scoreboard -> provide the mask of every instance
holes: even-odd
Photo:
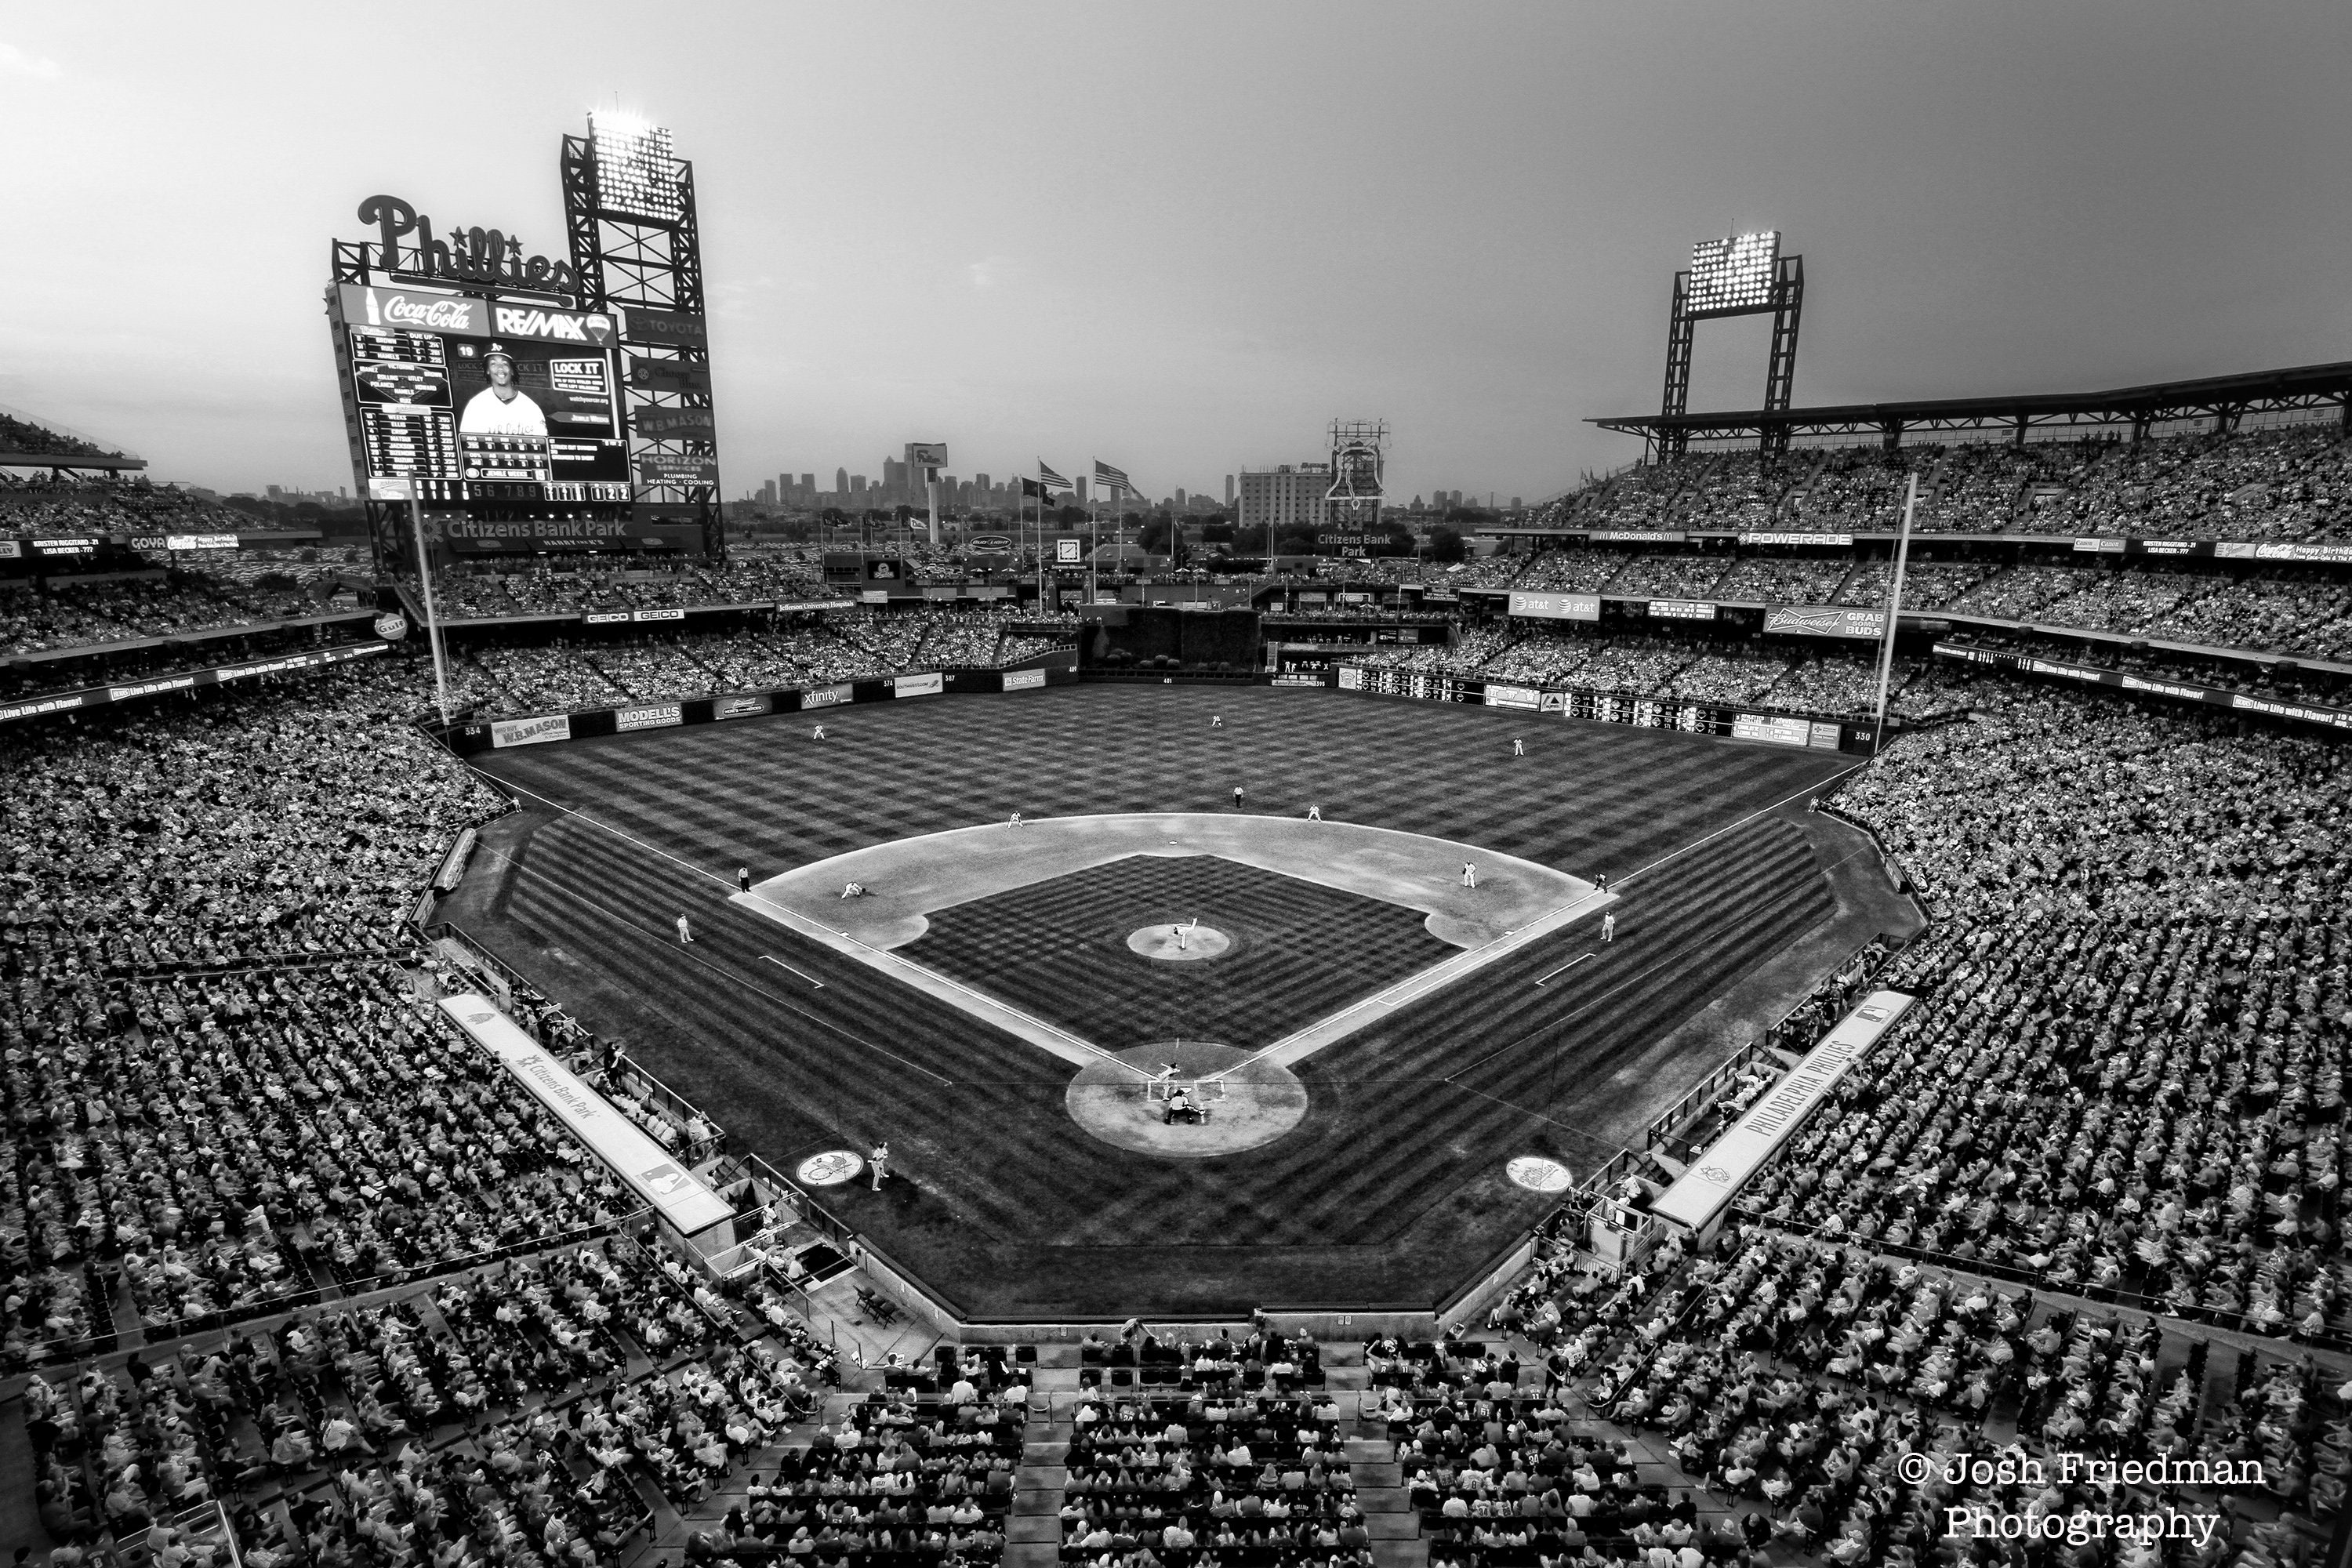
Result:
[[[619,370],[619,322],[614,315],[383,285],[341,284],[335,289],[331,313],[349,372],[344,391],[370,494],[415,496],[437,504],[509,510],[518,504],[628,503],[631,490]]]

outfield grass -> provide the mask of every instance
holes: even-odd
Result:
[[[1511,1155],[1543,1152],[1586,1170],[1714,1064],[1712,1055],[1660,1053],[1679,1025],[1796,943],[1821,940],[1841,915],[1814,835],[1764,809],[1819,787],[1849,761],[1815,752],[1449,705],[1318,692],[1124,685],[885,704],[828,711],[823,743],[794,719],[751,721],[489,754],[485,771],[550,803],[498,826],[450,911],[460,924],[786,1171],[807,1153],[889,1138],[901,1181],[826,1194],[826,1204],[970,1316],[1231,1313],[1263,1304],[1431,1305],[1484,1266],[1549,1205],[1503,1178]],[[1623,885],[1616,944],[1540,986],[1535,981],[1594,945],[1582,927],[1544,940],[1299,1064],[1312,1103],[1297,1131],[1260,1149],[1201,1162],[1162,1160],[1096,1142],[1063,1111],[1070,1066],[726,901],[740,866],[760,877],[875,842],[1024,815],[1226,810],[1238,782],[1252,810],[1325,816],[1457,839]],[[948,910],[929,958],[1144,1040],[1193,1015],[1236,1032],[1301,1012],[1443,949],[1409,913],[1268,905],[1263,931],[1284,959],[1209,999],[1118,973],[1107,932],[1191,915],[1219,888],[1120,887],[1111,879],[1024,907],[1001,949],[981,952]],[[680,911],[694,919],[698,942],[681,949],[670,927]],[[1718,831],[1700,851],[1646,868]]]

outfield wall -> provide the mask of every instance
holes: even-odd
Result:
[[[1339,689],[1431,700],[1463,702],[1524,710],[1536,715],[1573,718],[1871,755],[1877,747],[1877,727],[1866,720],[1624,692],[1529,686],[1470,679],[1438,670],[1344,665],[1335,672]]]
[[[1067,664],[1047,667],[1048,655],[1017,668],[911,671],[893,676],[803,688],[749,691],[606,708],[466,721],[450,727],[442,739],[460,757],[520,746],[781,714],[820,711],[828,708],[953,693],[1001,693],[1073,684],[1079,677]]]

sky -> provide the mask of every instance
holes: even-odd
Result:
[[[1387,419],[1392,494],[1454,489],[1537,500],[1636,458],[1640,445],[1583,421],[1657,408],[1671,281],[1696,239],[1773,227],[1805,258],[1808,288],[1794,395],[1799,405],[2076,389],[2352,358],[2352,176],[2337,107],[2352,64],[2352,5],[2035,0],[1643,0],[1602,4],[644,5],[49,5],[0,0],[0,402],[143,454],[156,476],[233,491],[352,483],[321,302],[331,237],[361,238],[358,204],[379,192],[562,255],[558,143],[595,108],[630,110],[670,126],[699,197],[723,489],[738,497],[777,471],[873,474],[909,439],[947,441],[955,474],[1119,465],[1147,495],[1212,489],[1238,468],[1318,458],[1333,417]],[[1768,325],[1754,319],[1699,324],[1690,407],[1746,409],[1760,402]]]

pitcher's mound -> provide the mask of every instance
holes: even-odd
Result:
[[[1069,1084],[1066,1099],[1070,1116],[1090,1135],[1118,1147],[1172,1158],[1205,1158],[1258,1147],[1286,1134],[1302,1120],[1308,1101],[1305,1087],[1291,1071],[1232,1046],[1199,1041],[1167,1041],[1134,1047],[1086,1066]],[[1204,1120],[1170,1119],[1171,1090],[1181,1087],[1189,1101],[1205,1112]]]
[[[1219,957],[1232,947],[1232,939],[1224,933],[1204,926],[1183,927],[1171,924],[1145,926],[1131,933],[1127,942],[1131,950],[1152,959],[1169,961],[1195,961]]]

